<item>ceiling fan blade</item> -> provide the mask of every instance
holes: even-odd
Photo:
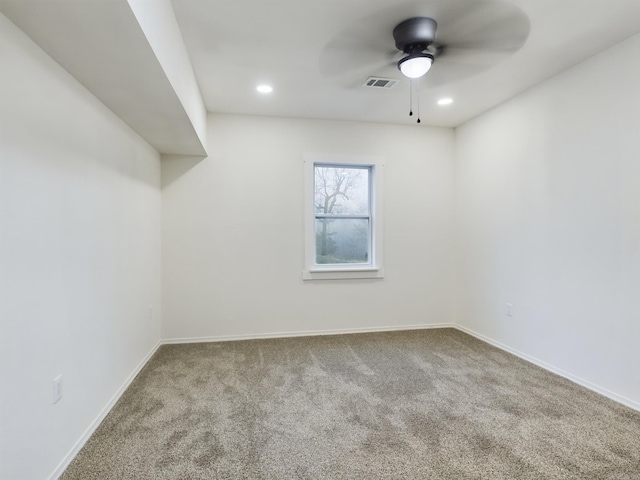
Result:
[[[444,49],[442,54],[436,58],[433,66],[426,76],[424,82],[427,87],[435,88],[447,84],[452,84],[478,74],[494,66],[509,57],[512,53],[498,50],[466,49],[460,49],[448,47]]]
[[[379,67],[391,62],[398,51],[394,49],[393,42],[383,36],[377,35],[369,29],[356,27],[343,31],[328,43],[324,48],[320,56],[319,67],[321,73],[328,76],[339,75],[349,70],[359,70]]]
[[[512,4],[501,2],[477,2],[474,6],[457,16],[440,23],[438,33],[437,42],[455,48],[472,48],[476,50],[487,49],[509,51],[515,51],[522,47],[527,40],[530,30],[530,23],[528,19],[520,9]]]
[[[378,70],[395,63],[393,60],[393,56],[386,53],[381,54],[374,51],[363,51],[354,56],[350,51],[342,50],[337,50],[329,55],[321,57],[319,67],[322,74],[332,77],[336,76],[340,76],[346,73],[374,74]]]

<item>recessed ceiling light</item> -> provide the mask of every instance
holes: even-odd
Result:
[[[261,93],[270,93],[273,91],[273,87],[269,85],[264,84],[262,85],[257,86],[256,90]]]
[[[454,99],[446,97],[448,98],[443,98],[437,101],[437,104],[442,106],[451,104],[452,102],[453,104],[453,100]]]

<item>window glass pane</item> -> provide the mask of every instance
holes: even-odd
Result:
[[[334,167],[330,166],[315,166],[314,171],[315,178],[314,183],[315,188],[314,197],[314,213],[335,214],[369,214],[369,168]]]
[[[370,256],[369,251],[369,219],[333,218],[322,218],[315,221],[316,243],[316,264],[369,263]]]

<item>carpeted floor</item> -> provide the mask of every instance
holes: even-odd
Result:
[[[63,475],[63,479],[542,479],[640,479],[640,413],[625,407],[453,329],[431,330],[162,346],[152,358]]]

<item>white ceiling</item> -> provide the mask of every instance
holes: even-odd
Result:
[[[452,66],[450,54],[439,57],[421,84],[420,98],[422,125],[455,127],[536,84],[640,31],[640,0],[183,0],[171,0],[208,111],[214,112],[413,124],[416,117],[409,117],[409,83],[390,62],[389,53],[395,51],[392,28],[403,19],[418,15],[433,16],[439,23],[436,38],[449,44],[477,37],[492,40],[496,48],[504,46],[490,36],[496,31],[520,31],[524,44],[514,52],[472,53],[470,69],[452,79],[445,74]],[[0,0],[0,10],[119,116],[162,153],[203,154],[203,147],[191,121],[131,10],[129,0]],[[397,78],[401,82],[391,90],[374,90],[361,87],[369,74]],[[254,87],[263,82],[272,84],[275,90],[271,95],[259,95]],[[358,67],[348,72],[336,67],[336,59],[353,61]],[[454,103],[444,108],[436,105],[437,99],[445,96],[453,97]],[[358,48],[344,49],[343,44],[366,39]],[[507,25],[495,16],[503,12],[511,19]],[[135,0],[153,7],[155,0]]]
[[[416,117],[408,118],[409,96],[408,83],[395,67],[375,65],[342,74],[326,66],[329,59],[338,54],[332,48],[351,31],[371,38],[372,46],[380,52],[394,50],[393,27],[402,20],[417,15],[429,15],[440,21],[439,32],[458,16],[469,18],[468,12],[478,7],[487,14],[473,17],[483,25],[492,25],[491,12],[501,5],[519,13],[529,31],[525,44],[513,54],[499,56],[488,69],[454,81],[431,85],[428,76],[438,77],[438,59],[422,84],[420,95],[422,125],[457,126],[543,80],[631,36],[640,31],[640,0],[413,0],[409,1],[383,0],[171,0],[208,110],[218,112],[399,123],[413,123]],[[400,84],[390,90],[370,90],[360,86],[370,74],[401,79]],[[275,90],[270,96],[260,95],[254,90],[258,83],[271,83]],[[436,106],[436,100],[445,96],[453,97],[454,103],[447,107]],[[355,62],[369,58],[371,51],[362,51],[362,56],[352,54]],[[480,65],[489,57],[478,55]],[[381,53],[382,64],[387,63]]]

